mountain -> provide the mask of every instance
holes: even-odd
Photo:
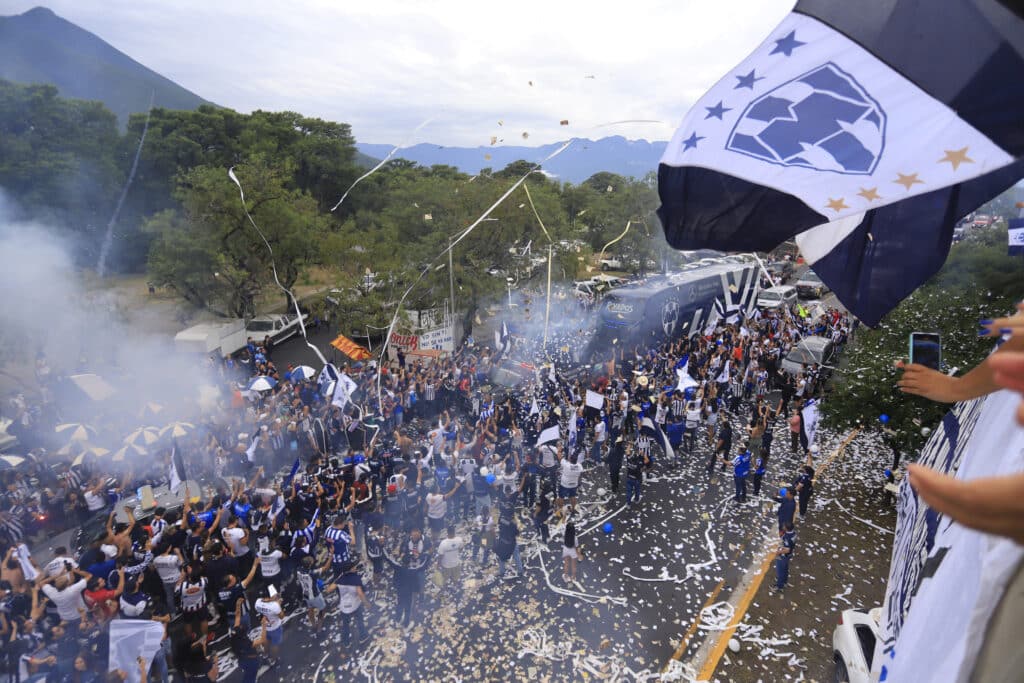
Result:
[[[601,171],[606,171],[625,176],[641,177],[655,170],[668,142],[662,141],[628,140],[620,135],[595,140],[577,139],[563,152],[543,165],[543,169],[561,180],[578,183]],[[485,167],[498,171],[516,160],[540,161],[560,147],[563,142],[535,147],[517,146],[484,146],[473,148],[440,146],[435,144],[423,143],[397,151],[394,156],[412,161],[422,166],[441,164],[453,166],[466,173],[475,174]],[[368,156],[383,159],[393,149],[393,145],[364,143],[357,143],[357,149]]]
[[[147,111],[152,93],[156,106],[172,109],[196,109],[199,105],[211,103],[137,62],[93,34],[58,16],[47,8],[37,7],[20,15],[0,17],[0,78],[23,83],[43,83],[55,85],[63,97],[101,101],[116,114],[122,127],[126,126],[130,114]]]

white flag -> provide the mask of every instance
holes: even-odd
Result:
[[[358,387],[355,381],[350,378],[346,373],[341,373],[336,384],[332,401],[332,404],[344,409],[351,399],[351,395]]]
[[[536,415],[540,413],[538,403],[536,397],[532,399],[529,415]]]
[[[818,404],[814,399],[810,399],[805,404],[801,412],[803,419],[804,432],[807,438],[808,448],[813,443],[816,432],[816,428],[819,416],[819,411]]]
[[[699,382],[690,376],[688,372],[688,364],[681,368],[677,369],[676,373],[678,377],[678,383],[676,390],[680,392],[685,392],[687,388],[695,387],[699,386]]]
[[[604,405],[604,396],[587,388],[586,393],[586,406],[594,409],[601,410]]]
[[[554,425],[542,431],[538,438],[536,445],[538,447],[546,443],[553,441],[557,441],[560,437],[559,425]]]
[[[141,683],[140,667],[137,660],[140,656],[145,663],[148,672],[155,654],[159,649],[164,633],[164,624],[150,620],[132,619],[114,619],[109,624],[109,644],[108,671],[121,670],[127,674],[127,683]]]

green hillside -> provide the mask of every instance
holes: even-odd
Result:
[[[139,63],[93,34],[58,16],[49,9],[38,7],[19,15],[0,17],[0,78],[23,83],[42,83],[55,85],[63,97],[101,101],[117,115],[120,127],[124,130],[130,114],[147,110],[152,93],[156,105],[163,108],[193,110],[207,101]]]

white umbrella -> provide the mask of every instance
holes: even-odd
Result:
[[[66,423],[55,426],[55,432],[64,435],[70,441],[85,441],[96,435],[96,429],[88,425],[80,423]]]
[[[13,455],[2,455],[0,458],[0,470],[5,469],[11,469],[16,468],[26,461],[25,457]]]
[[[270,377],[264,376],[260,376],[252,380],[248,386],[248,390],[253,391],[268,391],[276,387],[277,381]]]
[[[127,444],[113,453],[112,460],[119,462],[137,456],[146,455],[147,453],[146,449],[138,445],[132,444]]]
[[[310,366],[300,365],[292,370],[289,374],[292,381],[307,380],[314,377],[319,373]]]
[[[125,437],[123,443],[136,446],[147,446],[157,442],[160,438],[160,431],[157,427],[148,426],[138,428]]]
[[[188,435],[195,428],[192,423],[176,421],[168,424],[160,432],[161,437],[181,438]]]
[[[110,450],[100,447],[88,447],[78,454],[72,462],[75,465],[81,465],[86,456],[103,457],[110,453]]]

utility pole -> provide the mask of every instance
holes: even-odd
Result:
[[[450,235],[448,239],[449,243],[448,256],[449,264],[450,298],[450,313],[453,322],[456,314],[455,305],[454,273],[453,268],[452,243],[452,238]]]

